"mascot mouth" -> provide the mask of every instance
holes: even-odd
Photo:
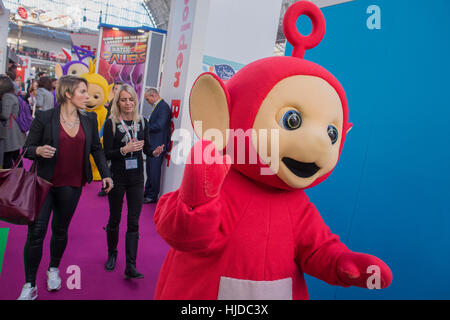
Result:
[[[301,178],[308,178],[312,176],[317,173],[320,169],[315,163],[306,163],[300,162],[290,158],[284,157],[282,160],[289,170],[297,176]]]
[[[97,107],[94,105],[87,105],[86,108],[91,109],[93,109]]]

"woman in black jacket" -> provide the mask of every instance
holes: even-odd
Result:
[[[36,113],[36,117],[33,121],[24,147],[26,157],[35,161],[37,168],[37,174],[53,184],[40,212],[37,221],[29,226],[27,239],[24,250],[24,256],[26,283],[19,298],[21,300],[33,300],[37,298],[36,275],[42,255],[42,246],[49,222],[50,216],[53,210],[52,227],[52,236],[50,249],[51,259],[49,268],[47,272],[47,286],[49,291],[55,291],[61,289],[61,280],[58,267],[67,244],[69,225],[78,203],[84,184],[92,181],[92,176],[89,155],[92,155],[103,179],[103,185],[107,193],[113,188],[113,184],[102,147],[99,139],[97,121],[95,113],[88,113],[84,111],[89,98],[86,79],[71,76],[64,76],[60,80],[57,90],[57,98],[61,107]]]
[[[105,270],[112,271],[115,267],[119,229],[124,195],[126,194],[128,211],[126,241],[126,261],[125,278],[139,279],[144,276],[136,270],[136,260],[139,234],[138,223],[143,203],[144,183],[143,158],[142,151],[149,157],[157,156],[163,151],[164,145],[159,146],[152,151],[148,138],[148,125],[147,120],[138,115],[136,91],[130,86],[125,84],[117,90],[112,104],[110,117],[106,120],[103,135],[103,142],[106,156],[111,162],[111,168],[112,176],[116,185],[112,191],[108,194],[110,210],[110,215],[107,227],[108,260],[105,266]]]

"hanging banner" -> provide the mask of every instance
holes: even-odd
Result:
[[[34,6],[29,6],[19,5],[15,14],[15,19],[21,21],[29,22],[42,25],[49,27],[62,28],[73,29],[76,25],[77,17],[71,15],[73,10],[71,8],[67,8],[64,13],[58,10],[50,9],[45,10]]]
[[[138,97],[138,101],[140,101],[143,93],[145,66],[146,66],[149,32],[139,32],[137,30],[115,30],[111,28],[103,27],[101,34],[100,51],[97,56],[98,62],[98,66],[97,73],[103,76],[110,84],[116,81],[120,81],[128,84],[134,87]]]

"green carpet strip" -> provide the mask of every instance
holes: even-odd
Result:
[[[6,245],[8,234],[9,229],[5,228],[0,228],[0,273],[1,273],[4,257],[4,256]]]

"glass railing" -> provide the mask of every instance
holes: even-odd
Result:
[[[27,56],[33,58],[49,61],[60,63],[64,63],[63,64],[67,62],[67,58],[63,55],[62,55],[47,51],[29,47],[25,46],[19,46],[19,48],[18,49],[16,45],[9,44],[8,47],[14,52],[19,55]]]

